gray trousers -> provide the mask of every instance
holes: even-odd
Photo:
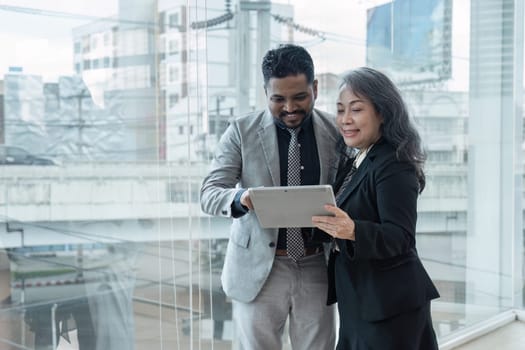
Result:
[[[241,350],[282,350],[282,340],[286,321],[289,320],[289,334],[293,350],[310,350],[315,349],[330,350],[335,348],[335,305],[326,306],[327,290],[327,274],[324,254],[315,255],[303,258],[296,262],[287,257],[276,256],[272,270],[265,284],[255,300],[247,304],[233,300],[233,318],[236,328],[236,336],[239,341]]]

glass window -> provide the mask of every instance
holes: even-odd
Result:
[[[110,34],[111,33],[107,32],[103,34],[103,45],[106,47],[111,45]]]
[[[91,43],[91,48],[92,50],[96,50],[98,46],[98,39],[95,35],[93,38],[92,36]]]
[[[173,13],[169,15],[169,24],[170,28],[174,28],[178,26],[179,24],[179,14],[177,13]]]
[[[179,99],[179,95],[177,94],[170,94],[169,97],[169,107],[172,108],[178,103]]]
[[[82,51],[84,53],[88,53],[90,50],[90,37],[88,36],[84,36],[82,39],[83,48]]]
[[[74,53],[77,54],[81,52],[81,43],[79,42],[75,42],[74,45]]]
[[[200,186],[211,163],[216,146],[232,118],[267,107],[260,70],[262,53],[284,41],[305,45],[314,59],[319,87],[316,108],[334,113],[340,73],[363,64],[381,69],[396,81],[425,145],[427,186],[418,201],[417,250],[442,297],[432,302],[433,324],[442,344],[505,312],[524,308],[523,183],[524,122],[523,113],[524,16],[521,2],[508,0],[486,2],[455,0],[337,1],[310,2],[306,8],[301,0],[272,2],[270,11],[264,10],[265,1],[239,2],[182,1],[80,0],[72,2],[41,0],[37,3],[7,0],[0,13],[0,132],[0,323],[0,343],[23,349],[67,346],[95,349],[233,349],[236,342],[230,298],[223,294],[220,279],[232,219],[203,215],[199,204]],[[285,350],[292,348],[285,330]]]
[[[169,82],[171,83],[179,81],[179,68],[176,66],[170,65],[169,68]]]
[[[173,55],[179,53],[179,44],[178,40],[169,40],[169,53]]]

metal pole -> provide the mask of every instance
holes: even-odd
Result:
[[[243,7],[243,3],[241,0],[239,7],[236,26],[237,32],[237,54],[235,62],[237,62],[237,76],[236,80],[237,84],[236,88],[237,94],[237,103],[238,109],[237,114],[242,114],[249,111],[249,96],[251,72],[250,45],[251,39],[249,10]]]
[[[51,318],[52,326],[51,324],[52,332],[52,343],[53,349],[56,349],[58,344],[56,336],[56,313],[57,305],[56,303],[52,305],[51,312]]]
[[[262,59],[265,54],[270,48],[270,16],[271,4],[269,0],[262,0],[264,1],[259,1],[260,5],[257,11],[257,38],[256,73],[255,89],[256,99],[256,109],[264,108],[266,99],[263,87],[264,83],[260,68],[262,63]]]

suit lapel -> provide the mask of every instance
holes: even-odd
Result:
[[[347,186],[343,193],[340,197],[337,204],[339,205],[345,201],[348,197],[358,186],[363,180],[366,176],[371,170],[374,165],[374,161],[378,155],[383,154],[385,151],[386,144],[380,139],[372,148],[360,165]]]
[[[273,121],[273,118],[270,113],[266,110],[260,124],[261,127],[258,132],[261,149],[264,155],[264,157],[272,179],[273,186],[280,186],[280,170],[277,135],[275,125]]]
[[[325,125],[322,123],[317,111],[314,109],[312,117],[314,131],[319,157],[319,161],[322,166],[320,168],[320,183],[323,184],[332,182],[335,177],[335,172],[334,155],[336,151],[334,146],[335,142],[335,135],[331,135],[330,131],[326,129]]]
[[[368,169],[370,165],[370,161],[366,157],[362,163],[356,171],[349,183],[340,197],[337,204],[339,205],[345,201],[348,197],[358,186],[365,177],[368,172]]]
[[[314,130],[319,156],[320,164],[325,164],[320,169],[320,183],[328,183],[332,182],[335,175],[335,167],[336,151],[334,147],[336,135],[332,134],[321,121],[317,111],[315,109],[312,117]],[[273,118],[269,111],[266,109],[260,123],[260,128],[258,132],[261,148],[265,158],[267,166],[271,175],[272,181],[274,186],[280,186],[280,176],[279,153],[278,147],[277,134]]]

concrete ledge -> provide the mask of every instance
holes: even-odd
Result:
[[[502,313],[486,320],[475,324],[455,333],[452,335],[443,339],[439,343],[440,350],[450,350],[462,345],[472,340],[476,339],[497,329],[513,322],[517,320],[521,321],[525,321],[525,310],[517,310],[513,309]]]

